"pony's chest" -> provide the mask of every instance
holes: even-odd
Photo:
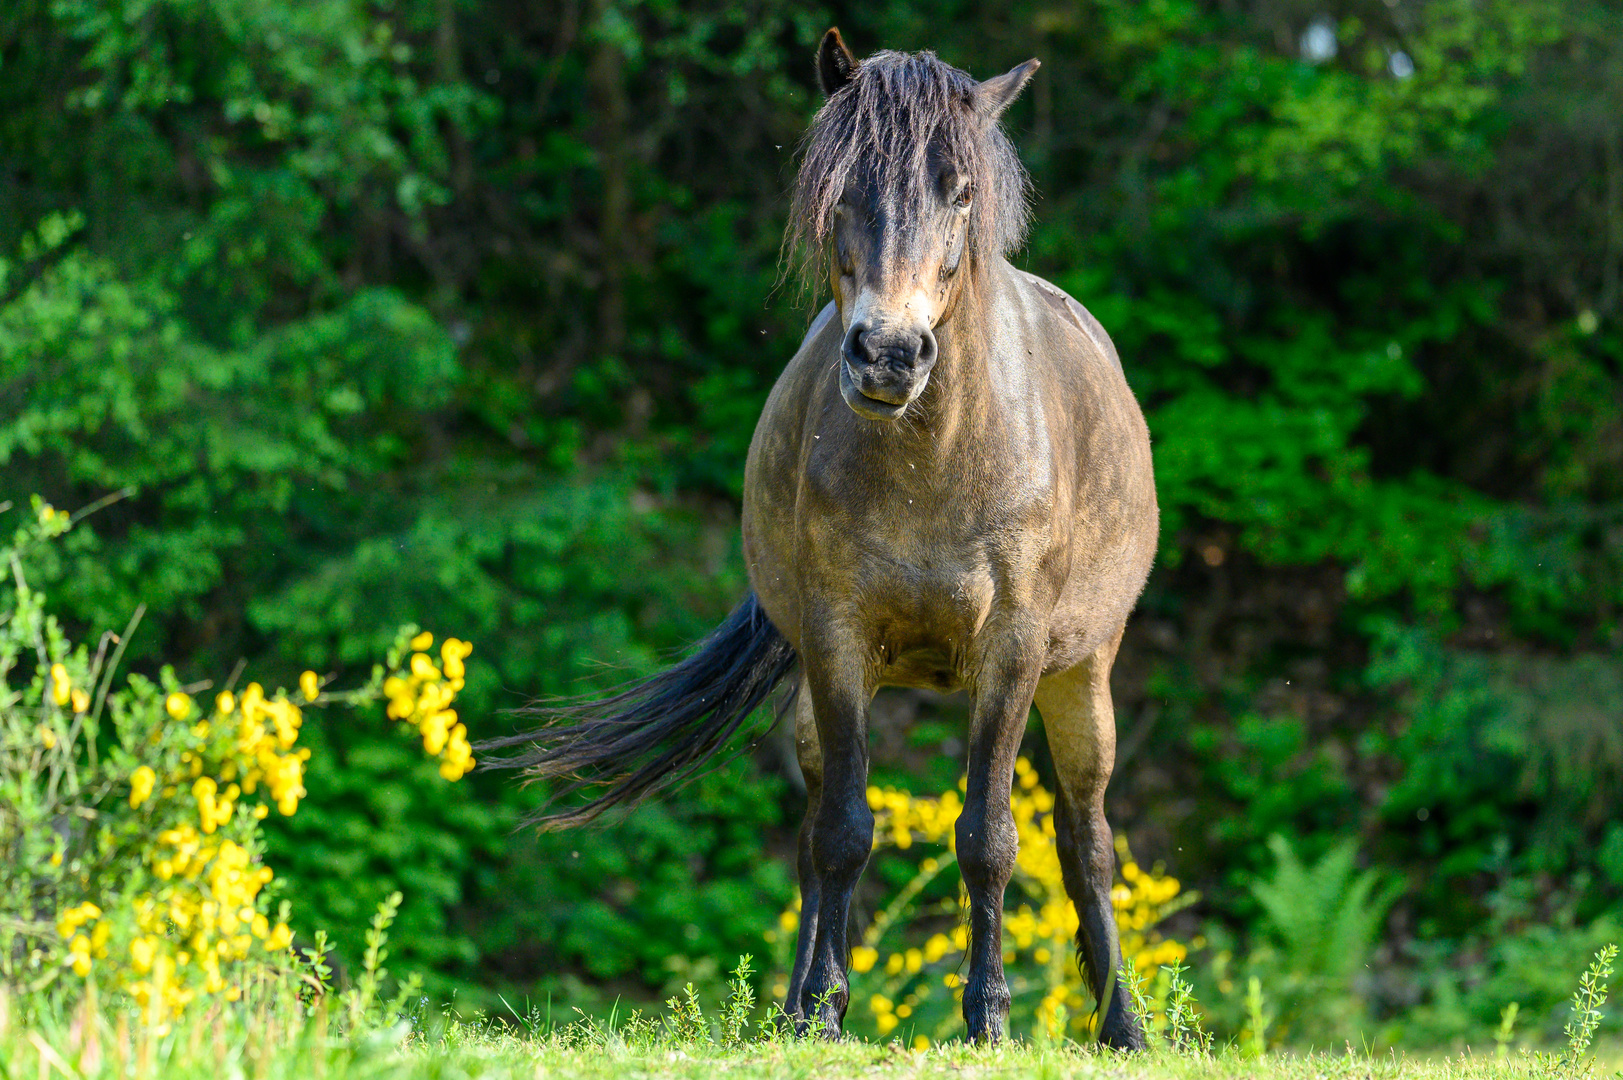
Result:
[[[799,538],[798,563],[802,588],[832,601],[874,648],[886,682],[932,687],[950,683],[996,609],[1012,598],[1052,542],[1052,499],[1040,455],[1019,469],[988,469],[972,463],[911,458],[905,450],[892,453],[883,461],[863,460],[838,444],[815,448],[807,463],[796,506]]]
[[[848,602],[841,606],[859,623],[866,638],[873,643],[888,680],[905,685],[945,686],[951,683],[960,660],[967,654],[1010,584],[1012,563],[1022,561],[1021,549],[1038,545],[1038,539],[984,518],[984,505],[961,505],[949,498],[930,501],[904,496],[863,514],[839,514],[825,534],[829,546],[819,545],[830,558],[824,578]]]
[[[924,531],[908,534],[905,519],[899,519],[890,530],[851,534],[849,577],[856,599],[871,607],[933,625],[979,625],[995,594],[995,567],[978,545],[952,542]]]
[[[852,612],[870,645],[883,684],[951,689],[957,688],[961,669],[996,602],[998,575],[990,560],[975,553],[904,540],[884,545],[853,547],[848,579]]]

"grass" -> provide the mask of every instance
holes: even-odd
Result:
[[[1601,1080],[1622,1074],[1614,1047],[1605,1065],[1591,1051],[1592,1020],[1604,998],[1591,981],[1574,996],[1583,1007],[1564,1053],[1513,1051],[1503,1042],[1487,1052],[1426,1057],[1394,1051],[1372,1054],[1350,1045],[1335,1052],[1258,1052],[1233,1045],[1203,1051],[1203,1041],[1162,1034],[1149,1051],[1130,1055],[1078,1044],[1040,1045],[1018,1041],[987,1049],[954,1042],[916,1051],[897,1039],[886,1043],[794,1037],[769,1022],[745,1023],[739,1011],[750,1003],[735,992],[713,1020],[704,1017],[691,996],[669,1002],[669,1011],[653,1019],[636,1013],[606,1022],[586,1017],[556,1026],[533,1014],[520,1027],[486,1020],[468,1023],[449,1013],[409,1012],[401,996],[378,1006],[353,1027],[355,997],[335,994],[311,1009],[287,986],[274,986],[235,1005],[214,1004],[159,1029],[144,1028],[133,1011],[98,1009],[94,995],[68,1010],[52,1010],[27,1024],[14,1021],[10,1000],[0,993],[0,1080],[71,1078],[75,1080],[428,1080],[640,1080],[644,1078],[775,1080],[851,1077],[879,1080],[1107,1077],[1111,1080],[1168,1080],[1258,1077],[1276,1080]]]
[[[1208,1056],[1160,1050],[1129,1056],[1069,1044],[1058,1048],[1015,1044],[987,1050],[953,1043],[923,1051],[906,1050],[898,1043],[777,1039],[731,1047],[696,1041],[641,1044],[619,1032],[579,1025],[545,1035],[516,1034],[500,1027],[448,1024],[431,1038],[405,1024],[345,1036],[319,1022],[287,1028],[251,1014],[200,1019],[147,1041],[108,1031],[88,1043],[69,1027],[48,1038],[40,1032],[13,1032],[0,1039],[0,1072],[7,1080],[48,1077],[283,1080],[374,1078],[393,1080],[498,1080],[546,1077],[573,1080],[636,1080],[647,1077],[809,1080],[822,1077],[907,1078],[1013,1078],[1108,1077],[1112,1080],[1179,1080],[1183,1078],[1269,1077],[1281,1080],[1378,1080],[1401,1077],[1422,1080],[1488,1080],[1492,1078],[1579,1078],[1596,1075],[1593,1062],[1585,1069],[1533,1054],[1470,1055],[1424,1060],[1393,1053],[1371,1056],[1352,1049],[1337,1053],[1271,1054],[1256,1059],[1227,1048]]]
[[[1373,1054],[1348,1044],[1338,1052],[1277,1053],[1251,1043],[1213,1048],[1185,982],[1173,970],[1174,1000],[1150,1034],[1151,1049],[1133,1056],[1063,1040],[981,1047],[955,1043],[910,1050],[900,1039],[878,1044],[856,1039],[797,1038],[756,1006],[748,958],[742,958],[727,996],[708,1017],[691,985],[658,1015],[587,1017],[560,1024],[539,1013],[512,1017],[518,1023],[466,1022],[448,1010],[430,1010],[409,979],[387,1000],[380,997],[386,939],[397,895],[375,917],[362,978],[342,993],[330,993],[324,966],[302,975],[259,978],[234,1004],[214,999],[167,1024],[149,1025],[128,1002],[104,1006],[93,988],[76,999],[15,998],[0,988],[0,1080],[70,1078],[74,1080],[418,1080],[532,1080],[636,1080],[646,1077],[810,1080],[814,1078],[1015,1078],[1108,1077],[1112,1080],[1255,1077],[1283,1080],[1491,1080],[1597,1080],[1617,1067],[1601,1065],[1593,1050],[1618,950],[1604,947],[1578,982],[1563,1052],[1510,1052],[1511,1009],[1490,1053],[1425,1058],[1394,1052]]]

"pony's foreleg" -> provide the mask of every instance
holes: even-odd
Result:
[[[1043,678],[1035,695],[1055,765],[1059,787],[1055,813],[1056,841],[1064,882],[1079,916],[1078,945],[1086,977],[1100,1009],[1100,1041],[1118,1049],[1143,1049],[1145,1039],[1122,983],[1118,936],[1110,895],[1116,861],[1112,833],[1104,814],[1104,793],[1114,765],[1115,726],[1109,686],[1109,674],[1120,639],[1120,635],[1075,667]]]
[[[1042,635],[1011,634],[988,650],[974,688],[975,702],[970,732],[965,803],[955,829],[957,853],[970,904],[970,957],[962,1008],[971,1041],[994,1042],[1001,1040],[1011,1001],[1004,973],[1002,950],[1003,895],[1014,870],[1019,838],[1010,807],[1014,765],[1042,666]]]
[[[815,821],[819,809],[823,780],[823,767],[810,690],[803,676],[797,692],[794,736],[799,764],[805,783],[808,804],[797,838],[797,870],[801,899],[801,910],[794,964],[785,1002],[785,1012],[798,1022],[807,1019],[801,998],[812,958],[818,924],[819,886],[813,863],[812,840]]]
[[[824,621],[807,618],[806,623],[818,627],[817,641],[803,641],[804,668],[821,759],[822,787],[810,834],[810,870],[815,882],[817,909],[811,951],[799,997],[800,1013],[811,1027],[832,1038],[839,1035],[850,997],[846,970],[849,958],[848,926],[851,895],[871,853],[874,821],[866,796],[868,766],[867,711],[873,688],[868,683],[859,640]]]

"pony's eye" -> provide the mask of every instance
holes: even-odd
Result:
[[[954,205],[960,209],[966,209],[971,205],[972,199],[972,190],[969,185],[965,185],[965,187],[959,192],[954,201]]]

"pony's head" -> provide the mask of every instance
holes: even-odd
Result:
[[[879,52],[859,62],[848,51],[837,29],[830,29],[821,41],[817,58],[818,79],[827,98],[805,138],[786,241],[813,278],[827,275],[845,329],[839,378],[842,394],[854,412],[874,420],[896,419],[923,392],[938,355],[934,330],[976,286],[992,257],[1008,253],[1022,241],[1027,221],[1029,181],[997,119],[1040,65],[1035,59],[981,83],[930,53]]]

